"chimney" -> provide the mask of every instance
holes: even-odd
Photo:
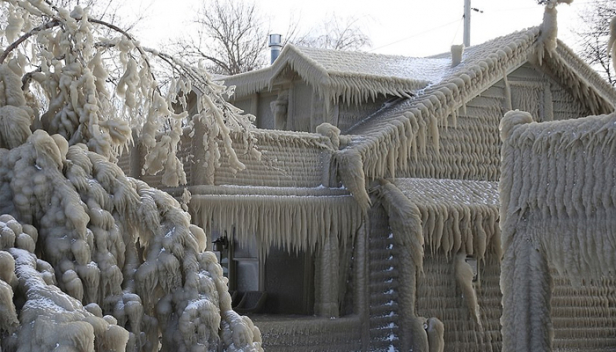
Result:
[[[464,45],[452,45],[451,47],[452,67],[454,67],[460,64],[462,60],[464,49]]]
[[[271,63],[272,65],[279,55],[282,47],[282,35],[280,34],[270,34],[269,37],[269,46],[271,49]]]

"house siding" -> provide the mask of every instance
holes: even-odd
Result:
[[[553,351],[600,351],[613,350],[616,345],[616,292],[614,279],[604,279],[590,283],[586,286],[574,287],[568,279],[558,274],[557,270],[553,269],[551,271],[553,286],[551,302],[551,316],[554,332]],[[588,339],[592,339],[592,343],[589,343]]]
[[[411,158],[407,168],[398,171],[395,177],[430,178],[461,179],[497,181],[500,176],[500,156],[501,142],[499,136],[499,126],[501,118],[508,110],[506,85],[509,84],[512,94],[512,108],[534,112],[540,121],[570,119],[588,115],[589,113],[570,93],[551,78],[529,64],[525,64],[507,76],[508,83],[501,80],[468,102],[457,111],[457,119],[450,115],[446,124],[439,125],[439,148],[438,153],[429,139],[425,153],[419,153],[417,160]],[[546,119],[546,112],[551,116]]]
[[[542,72],[540,68],[538,69],[527,63],[522,66],[508,75],[508,80],[510,84],[533,84],[537,87],[543,87],[541,94],[545,94],[545,89],[550,91],[553,115],[553,120],[560,120],[576,118],[592,114],[564,87],[546,73]],[[550,118],[546,118],[543,105],[542,97],[537,97],[538,108],[513,104],[512,108],[530,112],[539,122],[550,120]],[[502,80],[498,85],[503,85]]]
[[[426,254],[424,261],[424,273],[419,275],[417,281],[417,311],[419,316],[440,318],[445,327],[444,333],[445,347],[446,351],[499,351],[501,344],[499,319],[501,314],[499,282],[500,272],[500,266],[498,258],[490,257],[480,264],[479,284],[474,284],[481,313],[481,326],[477,326],[470,314],[454,275],[454,264],[452,258],[448,258],[444,253],[438,252],[434,254]]]
[[[348,130],[356,124],[369,116],[375,112],[387,101],[392,97],[380,96],[374,101],[370,100],[361,104],[351,104],[341,103],[339,106],[339,111],[337,123],[337,126],[343,133]]]

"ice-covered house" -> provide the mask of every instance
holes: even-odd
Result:
[[[248,312],[261,330],[266,350],[375,350],[425,350],[444,345],[446,351],[501,350],[501,255],[498,185],[501,164],[499,124],[506,111],[517,109],[531,112],[536,121],[564,120],[614,111],[616,92],[563,44],[550,37],[540,28],[532,28],[459,51],[426,58],[414,58],[302,48],[287,45],[271,67],[227,78],[225,84],[236,86],[234,104],[256,116],[255,142],[237,136],[235,146],[245,170],[232,172],[223,148],[206,150],[200,134],[184,136],[180,149],[192,198],[189,207],[195,222],[210,231],[212,249],[217,249],[228,272],[230,289],[236,293],[238,309]],[[589,297],[570,290],[568,280],[555,276],[552,309],[562,309],[558,319],[553,319],[556,347],[576,347],[590,336],[604,346],[616,346],[613,329],[597,329],[597,321],[608,322],[612,310],[595,309],[595,305],[613,306],[616,300],[605,287],[595,289]],[[203,163],[217,151],[223,154],[222,162],[216,169],[204,169]],[[141,177],[152,184],[159,185],[159,177]],[[138,175],[140,164],[124,165]],[[184,189],[168,189],[179,197]]]

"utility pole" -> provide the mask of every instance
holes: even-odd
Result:
[[[470,27],[471,19],[471,0],[464,0],[464,24],[463,43],[465,47],[469,47],[470,45],[470,35],[471,25]]]

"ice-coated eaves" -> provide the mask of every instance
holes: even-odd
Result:
[[[425,143],[431,142],[438,153],[439,138],[438,131],[440,126],[447,127],[450,119],[455,125],[457,110],[465,108],[466,103],[514,70],[535,56],[537,38],[540,34],[540,28],[536,27],[492,40],[486,43],[465,49],[462,63],[457,66],[439,82],[430,86],[419,92],[418,96],[407,99],[396,106],[378,113],[358,124],[348,132],[352,138],[347,148],[340,151],[333,157],[337,159],[353,158],[353,164],[361,164],[363,173],[353,172],[353,176],[362,176],[366,179],[345,180],[343,174],[343,181],[354,195],[359,195],[358,200],[365,203],[366,196],[360,186],[366,181],[382,177],[395,177],[396,170],[405,168],[411,160],[411,156],[424,152]],[[613,110],[616,100],[616,91],[606,83],[586,64],[562,43],[558,42],[558,47],[552,57],[544,57],[543,67],[547,67],[573,92],[575,96],[593,111],[603,113]],[[339,160],[340,165],[350,164]]]
[[[342,244],[352,240],[362,221],[362,212],[351,195],[343,189],[309,188],[300,189],[272,187],[222,187],[201,186],[191,188],[192,197],[191,207],[194,211],[194,221],[208,231],[218,231],[225,234],[231,239],[236,239],[241,243],[247,243],[256,236],[261,255],[265,255],[271,246],[277,246],[290,251],[314,251],[318,243],[324,243],[325,239],[331,236],[338,238]]]
[[[264,69],[228,77],[224,80],[226,85],[236,87],[236,96],[245,96],[272,86],[276,78],[280,76],[289,67],[295,71],[305,80],[320,94],[331,101],[341,98],[343,102],[361,103],[374,98],[378,95],[391,95],[407,97],[433,83],[439,81],[444,71],[451,63],[450,58],[419,58],[374,54],[362,52],[354,52],[298,47],[287,44],[274,64]]]
[[[419,233],[426,248],[433,253],[441,252],[450,257],[460,252],[474,256],[478,259],[483,259],[488,252],[495,253],[498,258],[500,254],[500,233],[498,225],[498,187],[496,182],[460,180],[423,179],[399,178],[392,181],[392,186],[404,197],[385,209],[416,209],[420,220],[416,228],[406,230],[412,233]],[[408,213],[401,221],[408,223],[410,217]],[[386,202],[393,202],[395,198],[389,197],[384,198]],[[381,193],[386,189],[381,185]]]

